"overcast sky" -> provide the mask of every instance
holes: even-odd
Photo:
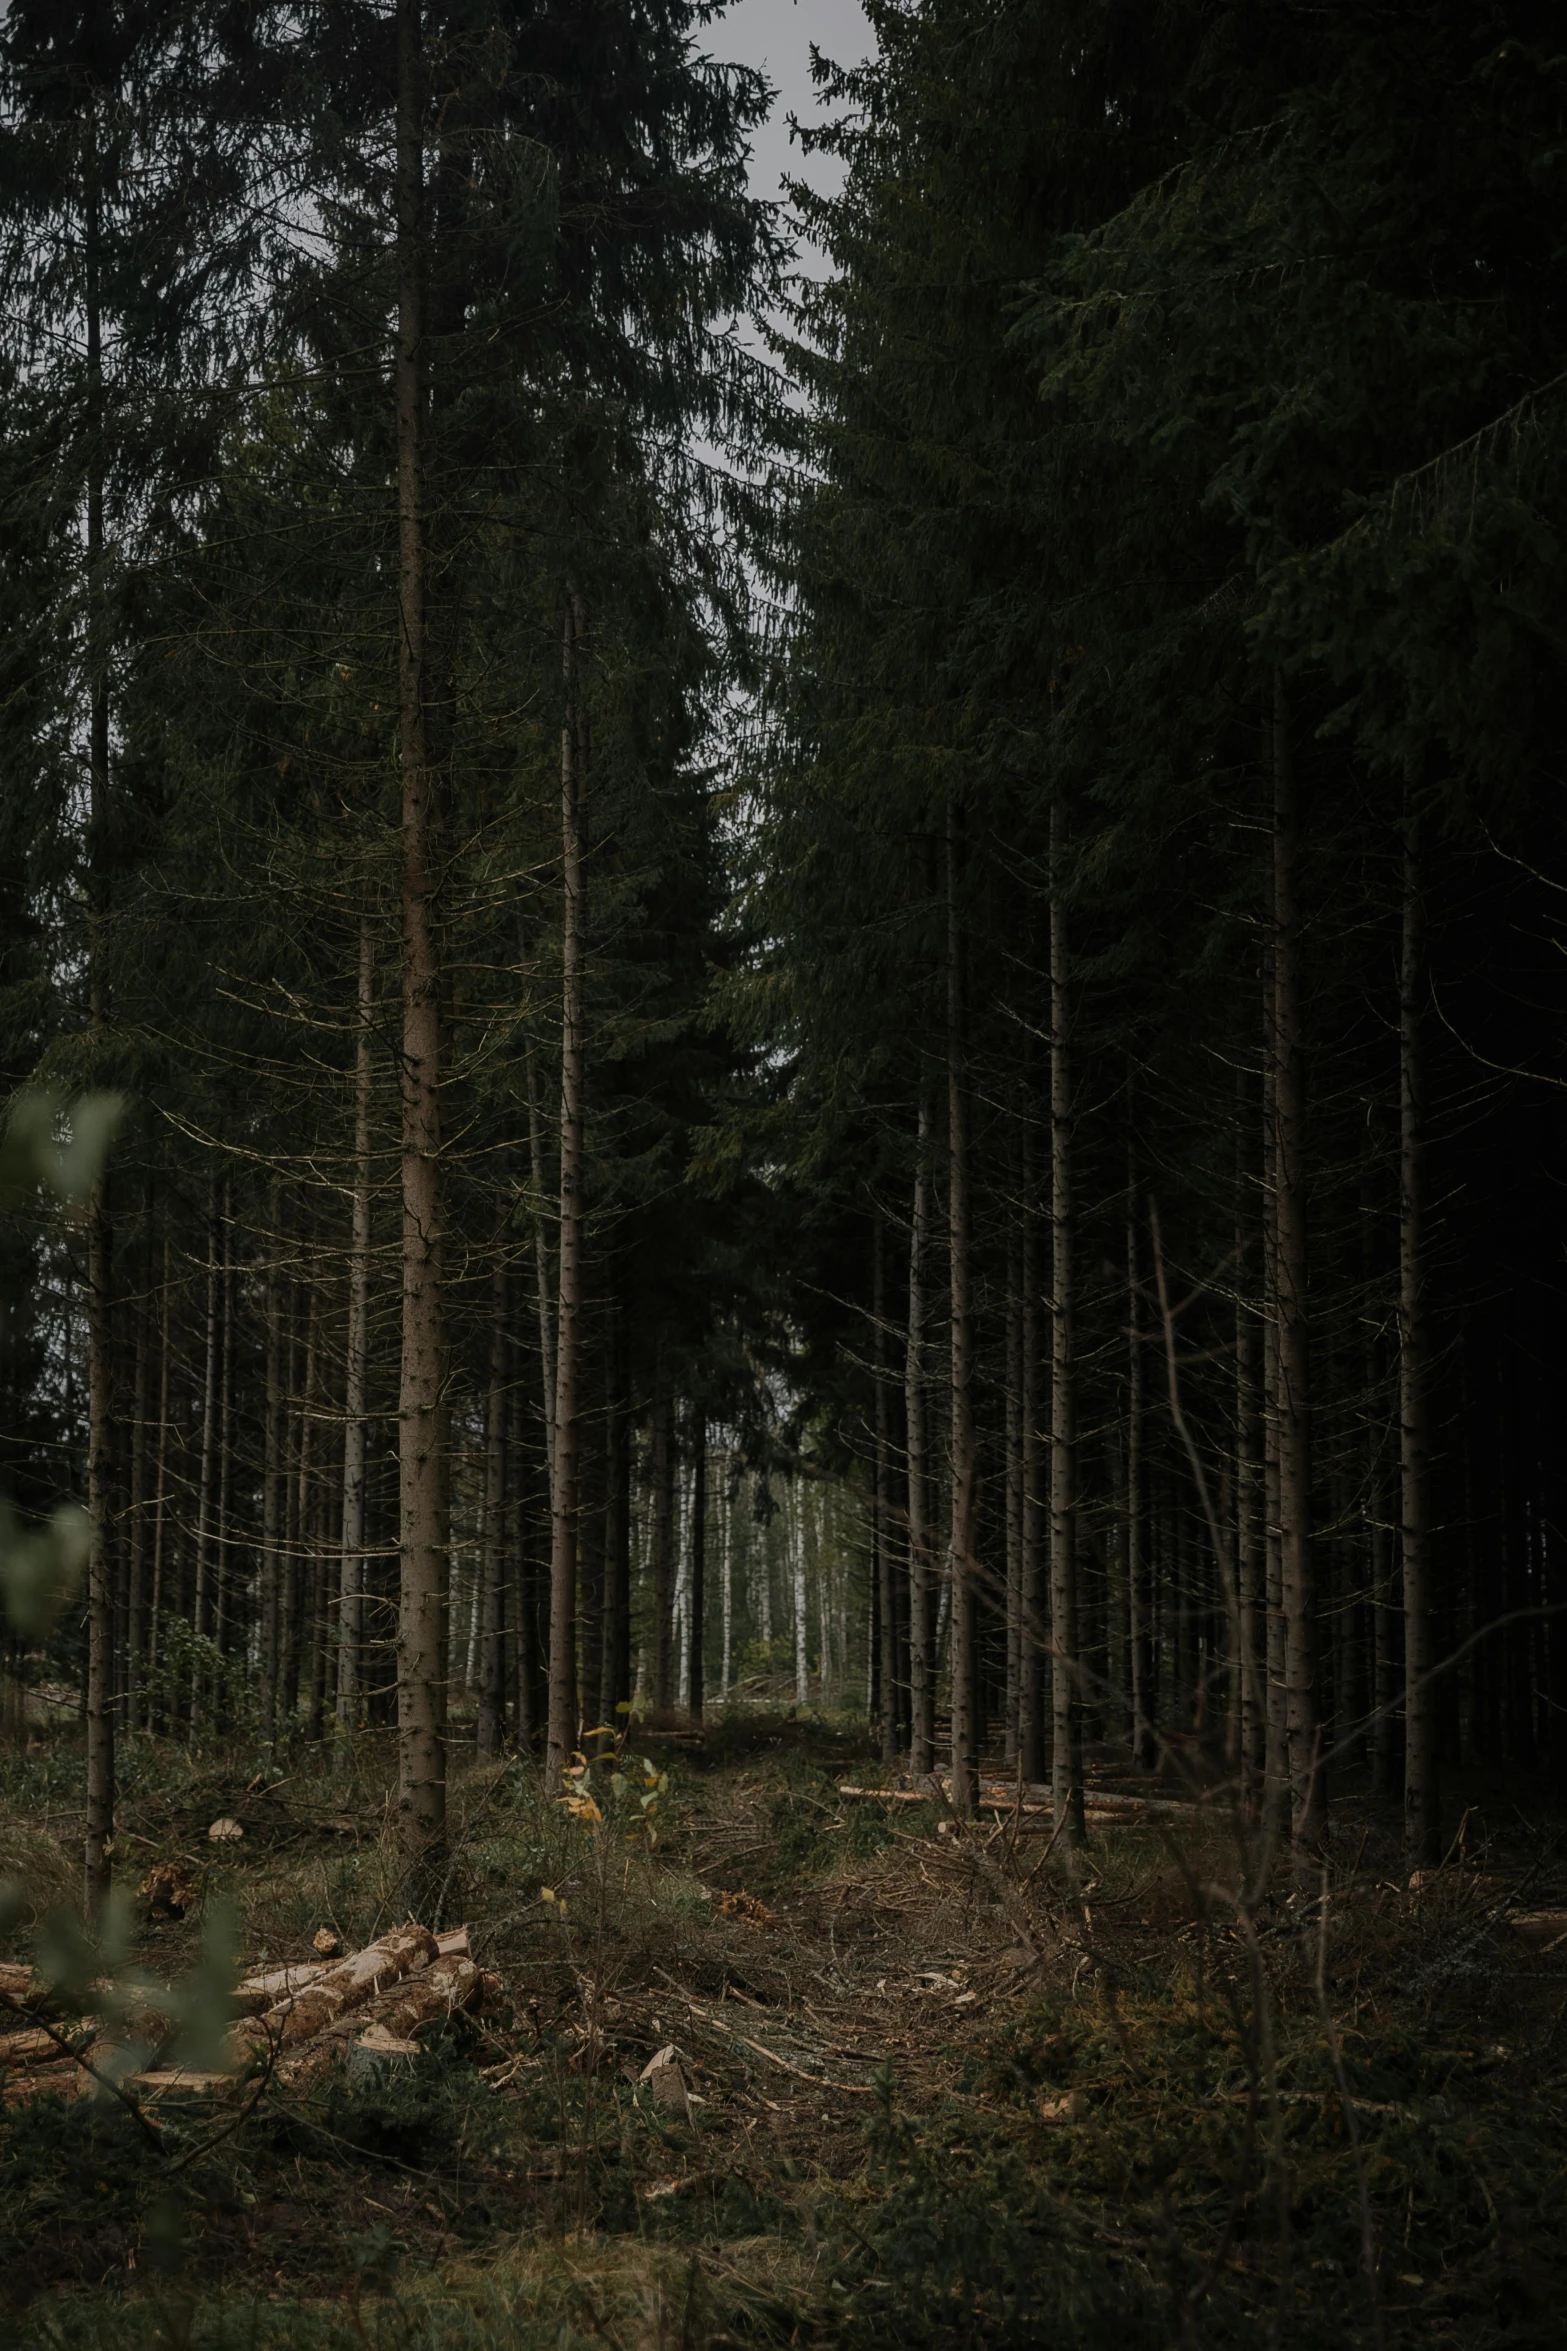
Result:
[[[757,133],[752,162],[752,186],[756,195],[778,198],[785,176],[799,176],[824,189],[835,185],[842,175],[827,158],[803,159],[798,146],[791,146],[787,121],[791,111],[807,122],[819,119],[821,110],[810,77],[810,51],[813,43],[836,63],[851,64],[871,55],[874,39],[858,0],[736,0],[726,13],[698,36],[700,45],[718,59],[761,67],[776,91],[772,117]]]

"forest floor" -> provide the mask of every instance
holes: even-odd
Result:
[[[1390,1840],[1351,1797],[1340,1804],[1325,1878],[1296,1887],[1280,1864],[1260,1904],[1232,1899],[1258,1854],[1241,1849],[1224,1806],[1099,1829],[1081,1857],[1052,1846],[1040,1815],[994,1816],[963,1833],[937,1801],[889,1805],[839,1794],[880,1777],[853,1727],[774,1711],[721,1718],[700,1743],[633,1734],[636,1769],[598,1822],[543,1803],[529,1766],[460,1764],[453,1781],[454,1860],[436,1926],[465,1921],[490,1984],[485,2004],[397,2079],[357,2091],[339,2074],[237,2103],[162,2109],[158,2150],[120,2106],[46,2097],[0,2115],[0,2341],[21,2351],[109,2345],[199,2351],[414,2346],[417,2351],[717,2351],[727,2345],[1082,2348],[1241,2343],[1557,2345],[1567,2304],[1567,1952],[1529,1946],[1508,1914],[1563,1898],[1567,1846],[1548,1825],[1467,1819],[1461,1853],[1413,1894]],[[197,1893],[184,1920],[134,1920],[129,1958],[166,1981],[190,1970],[227,1904],[245,1965],[303,1960],[323,1924],[353,1948],[397,1921],[388,1745],[369,1738],[341,1768],[141,1744],[127,1750],[116,1859],[128,1884],[162,1860],[187,1870]],[[81,1757],[73,1730],[0,1758],[0,1873],[28,1889],[10,1953],[33,1957],[49,1903],[70,1897],[81,1840]],[[639,2076],[672,2043],[680,2065],[661,2102]],[[205,1831],[222,1814],[244,1824],[243,1842],[214,1847]]]

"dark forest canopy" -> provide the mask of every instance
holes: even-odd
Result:
[[[319,6],[13,5],[0,21],[4,444],[0,446],[0,1061],[4,1086],[125,1098],[108,1172],[79,1220],[13,1212],[4,1230],[0,1432],[7,1493],[26,1515],[80,1496],[97,1528],[85,1593],[9,1671],[82,1684],[89,1748],[88,1902],[111,1876],[116,1742],[246,1720],[279,1746],[397,1724],[401,1861],[413,1890],[440,1876],[452,1743],[536,1751],[553,1794],[588,1726],[753,1684],[869,1707],[888,1765],[949,1770],[956,1812],[972,1810],[982,1753],[1040,1783],[1073,1839],[1094,1754],[1198,1755],[1311,1858],[1347,1785],[1401,1817],[1412,1861],[1439,1859],[1461,1778],[1567,1781],[1567,1524],[1563,1515],[1563,505],[1567,355],[1567,73],[1556,10],[1521,0],[1390,0],[1340,9],[1195,0],[873,0],[874,62],[820,72],[843,189],[796,199],[828,272],[790,285],[785,223],[746,191],[762,78],[709,62],[694,0],[322,0]]]

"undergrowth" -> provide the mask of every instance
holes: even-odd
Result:
[[[1505,2351],[1558,2342],[1567,2292],[1566,2040],[1558,1961],[1522,1956],[1499,1929],[1490,1888],[1504,1867],[1538,1883],[1541,1859],[1500,1854],[1413,1902],[1362,1839],[1314,1896],[1281,1882],[1244,1925],[1220,1888],[1237,1874],[1222,1823],[1169,1836],[1128,1828],[1074,1859],[1000,1823],[965,1841],[935,1806],[844,1801],[839,1783],[876,1774],[855,1729],[759,1711],[677,1745],[647,1726],[630,1795],[598,1821],[546,1803],[527,1763],[473,1764],[454,1776],[445,1920],[466,1919],[492,1988],[481,2015],[455,2020],[410,2075],[362,2089],[330,2074],[301,2096],[270,2095],[235,2129],[198,2102],[160,2114],[161,2150],[113,2103],[43,2099],[0,2118],[0,2336],[21,2351],[561,2350],[715,2351],[737,2344],[908,2351],[1142,2351],[1168,2344],[1426,2345]],[[302,1957],[323,1922],[357,1943],[394,1921],[389,1751],[371,1738],[315,1765],[236,1750],[192,1756],[143,1740],[130,1752],[120,1828],[124,1876],[168,1858],[190,1867],[197,1895],[185,1919],[140,1924],[137,1960],[167,1975],[189,1966],[212,1903],[234,1903],[247,1962]],[[63,1739],[0,1762],[0,1842],[44,1888],[70,1889],[80,1834],[80,1760]],[[673,2042],[691,2099],[661,2107],[640,2077]],[[239,1847],[211,1847],[205,1825],[221,1813],[246,1824]],[[11,1948],[30,1956],[37,1926],[22,1915]]]

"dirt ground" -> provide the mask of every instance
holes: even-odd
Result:
[[[686,1737],[643,1730],[580,1787],[575,1808],[543,1803],[531,1766],[461,1764],[454,1780],[453,1863],[433,1926],[468,1922],[487,1996],[396,2079],[355,2089],[341,2077],[159,2107],[155,2139],[104,2101],[47,2099],[9,2109],[0,2130],[0,2328],[8,2344],[590,2344],[1080,2345],[1250,2342],[1558,2344],[1567,2283],[1567,1951],[1524,1941],[1511,1918],[1567,1895],[1549,1823],[1492,1829],[1472,1810],[1448,1868],[1412,1893],[1385,1832],[1347,1801],[1323,1879],[1300,1885],[1234,1822],[1227,1804],[1096,1825],[1083,1855],[1051,1843],[1049,1817],[1013,1809],[962,1828],[939,1801],[892,1804],[840,1794],[881,1777],[852,1726],[759,1712]],[[155,1921],[133,1904],[125,1963],[167,1982],[213,1964],[226,1930],[247,1967],[306,1958],[322,1925],[356,1947],[402,1915],[389,1826],[390,1752],[371,1740],[338,1765],[138,1747],[129,1755],[116,1855],[127,1885],[172,1862],[194,1887],[186,1916]],[[27,1888],[8,1951],[49,1959],[48,1904],[68,1895],[79,1831],[80,1760],[60,1733],[0,1768],[0,1872]],[[222,1815],[241,1821],[243,1840],[214,1847],[206,1828]],[[1135,1787],[1110,1753],[1096,1759],[1102,1786]]]

